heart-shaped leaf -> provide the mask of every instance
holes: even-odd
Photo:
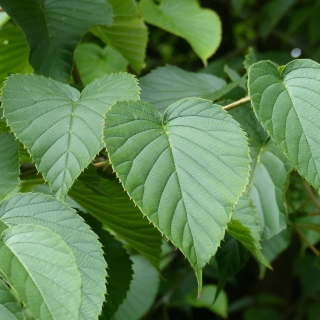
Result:
[[[66,83],[71,73],[73,61],[73,53],[84,33],[94,26],[102,24],[111,25],[112,21],[112,13],[111,6],[104,0],[71,0],[40,1],[28,0],[1,0],[1,6],[15,21],[21,27],[25,34],[30,48],[30,63],[34,67],[35,72]]]
[[[87,320],[95,319],[100,314],[106,288],[105,284],[106,270],[106,263],[103,257],[103,253],[101,245],[97,239],[97,235],[92,232],[89,227],[77,213],[65,204],[49,196],[33,193],[25,193],[23,194],[17,194],[3,201],[0,206],[0,230],[13,227],[19,224],[31,224],[35,226],[39,225],[49,229],[63,239],[66,244],[68,245],[76,259],[77,267],[80,272],[82,280],[82,300],[80,310],[80,320]],[[61,317],[60,319],[66,319],[66,317]]]
[[[3,90],[2,105],[8,123],[16,135],[24,144],[33,158],[37,167],[49,184],[57,198],[64,199],[69,189],[77,177],[101,149],[103,144],[102,137],[103,117],[107,109],[118,100],[139,99],[139,89],[134,77],[125,73],[119,73],[106,76],[93,82],[81,92],[69,86],[47,78],[35,75],[17,75],[9,77]]]
[[[76,260],[71,250],[61,238],[49,229],[38,225],[22,224],[4,230],[1,235],[0,246],[0,264],[1,274],[4,278],[15,290],[28,309],[35,319],[78,319],[81,302],[81,276],[77,267]]]
[[[179,248],[192,264],[198,279],[200,290],[202,269],[216,250],[223,237],[234,206],[248,182],[249,168],[249,152],[245,135],[237,123],[219,105],[213,105],[210,101],[197,98],[187,98],[172,104],[166,111],[163,117],[152,105],[140,101],[118,102],[106,113],[105,141],[112,165],[124,187],[144,214]]]
[[[320,110],[319,106],[320,96],[320,65],[314,61],[308,60],[294,60],[285,66],[278,69],[271,61],[262,61],[255,64],[249,69],[249,92],[253,107],[257,117],[271,137],[289,159],[294,164],[301,175],[319,192],[320,190],[320,159],[319,155],[320,145],[319,133],[320,127]]]

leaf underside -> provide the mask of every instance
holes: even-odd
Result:
[[[104,300],[106,271],[105,270],[106,264],[104,260],[101,245],[97,239],[97,237],[84,222],[82,218],[77,215],[73,209],[53,198],[42,194],[29,193],[17,194],[3,201],[0,207],[0,221],[9,227],[13,227],[20,224],[29,224],[42,226],[48,228],[53,232],[61,237],[67,244],[73,253],[75,257],[82,280],[82,301],[80,311],[80,319],[84,320],[93,319],[99,315],[101,311],[101,307]]]
[[[74,181],[101,149],[103,144],[102,137],[103,117],[107,109],[117,100],[128,99],[139,99],[139,89],[133,76],[125,73],[120,73],[106,76],[91,83],[81,93],[72,87],[47,78],[35,75],[17,75],[9,77],[3,90],[2,101],[2,106],[4,110],[4,115],[15,134],[23,143],[33,158],[37,168],[48,182],[56,197],[63,200]]]
[[[318,133],[320,129],[320,115],[318,102],[320,98],[320,89],[319,85],[320,77],[320,65],[314,61],[308,60],[294,60],[288,64],[279,71],[276,66],[269,61],[261,61],[253,65],[249,71],[249,93],[255,113],[257,117],[273,140],[295,166],[300,174],[319,192],[320,190],[320,159],[319,155],[320,141]]]
[[[163,116],[149,104],[140,101],[118,102],[106,113],[105,141],[112,165],[125,189],[144,214],[148,216],[149,220],[177,246],[189,260],[195,270],[201,290],[201,270],[215,252],[222,239],[233,208],[245,187],[249,172],[249,158],[246,138],[239,126],[220,106],[214,105],[209,101],[196,98],[187,98],[179,101],[168,108]]]

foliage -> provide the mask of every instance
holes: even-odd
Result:
[[[88,0],[16,1],[0,0],[0,78],[1,82],[0,135],[0,319],[76,320],[202,318],[256,319],[317,319],[319,311],[320,289],[319,247],[320,237],[320,142],[319,137],[320,65],[316,62],[320,57],[318,23],[320,0],[261,1],[251,0],[210,2],[194,0]],[[258,276],[265,279],[258,285]]]

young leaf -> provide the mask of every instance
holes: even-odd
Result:
[[[97,237],[84,222],[82,218],[72,209],[54,198],[42,194],[30,193],[24,194],[17,194],[3,201],[0,206],[0,221],[9,227],[12,227],[18,224],[29,224],[41,226],[48,228],[64,240],[71,250],[76,259],[77,267],[80,272],[82,280],[82,299],[80,311],[80,320],[90,320],[95,318],[100,314],[106,288],[105,283],[106,269],[106,263],[103,257],[102,249]],[[60,320],[66,317],[61,317]]]
[[[123,73],[106,76],[93,82],[81,92],[72,87],[47,78],[35,75],[17,75],[9,77],[3,90],[2,101],[2,106],[4,110],[4,115],[15,134],[24,144],[33,158],[38,169],[48,182],[56,197],[63,200],[74,181],[83,170],[101,149],[103,144],[102,139],[103,116],[107,109],[118,100],[127,99],[139,99],[139,89],[133,76]]]
[[[196,0],[174,0],[176,1],[166,0],[162,1],[159,5],[156,5],[153,0],[142,0],[140,3],[140,9],[144,17],[145,21],[183,38],[189,42],[195,52],[202,60],[205,65],[207,64],[207,59],[213,55],[217,49],[221,41],[221,22],[217,14],[213,11],[208,9],[204,9],[199,6]]]
[[[113,47],[109,46],[102,48],[97,45],[93,43],[85,43],[79,45],[75,51],[75,60],[77,64],[84,85],[87,85],[91,82],[98,78],[102,78],[106,74],[108,74],[116,72],[125,71],[129,62],[126,59],[122,57],[120,53],[116,51]]]
[[[17,27],[8,27],[0,31],[0,86],[2,86],[2,83],[9,74],[18,73],[29,73],[33,70],[28,61],[29,55],[29,48],[23,33],[21,29]]]
[[[239,200],[232,215],[232,219],[228,225],[228,232],[236,239],[247,249],[248,249],[259,262],[269,268],[272,268],[262,253],[262,248],[260,242],[261,241],[260,234],[261,231],[258,217],[255,206],[252,199],[248,193],[243,193],[242,197]]]
[[[108,293],[102,311],[102,318],[111,319],[127,295],[128,290],[129,291],[133,273],[132,266],[132,262],[126,250],[124,249],[122,244],[117,240],[107,231],[103,229],[101,223],[88,214],[80,214],[99,237],[99,239],[102,245],[106,259],[108,262],[108,277],[107,282]]]
[[[13,191],[17,188],[20,182],[19,175],[19,157],[18,146],[19,144],[12,133],[6,132],[0,132],[0,177],[1,175],[0,184],[0,202],[6,197]]]
[[[219,277],[214,299],[215,301],[218,297],[227,280],[228,279],[233,277],[243,268],[247,261],[251,253],[239,242],[233,237],[226,233],[224,242],[223,242],[215,257],[218,265],[219,271]]]
[[[81,287],[82,283],[81,278],[74,255],[70,249],[60,237],[49,229],[38,225],[22,224],[4,230],[1,235],[0,246],[0,265],[1,273],[4,278],[15,290],[34,318],[39,319],[78,319],[81,302]]]
[[[26,320],[21,304],[19,302],[12,292],[6,284],[1,278],[0,280],[0,313],[2,318],[8,320]]]
[[[150,262],[143,257],[139,255],[135,255],[131,257],[133,264],[133,270],[134,272],[133,277],[127,297],[119,308],[114,317],[114,320],[137,320],[142,318],[145,313],[149,310],[156,297],[160,281],[159,275],[155,269],[150,263]]]
[[[141,100],[151,103],[159,112],[163,113],[167,107],[169,105],[183,98],[190,97],[197,97],[212,100],[215,98],[215,92],[227,86],[225,80],[219,78],[215,76],[207,74],[199,74],[186,71],[174,66],[168,65],[152,71],[151,73],[139,79],[139,83],[141,88]]]
[[[239,126],[219,105],[213,105],[210,101],[197,98],[187,98],[172,104],[166,111],[163,117],[152,105],[139,101],[120,102],[113,105],[106,114],[105,141],[112,165],[124,187],[144,214],[148,216],[149,220],[177,246],[189,260],[193,267],[199,282],[199,290],[201,290],[201,279],[202,269],[216,251],[218,246],[224,235],[233,207],[247,184],[249,171],[249,158],[246,138]]]
[[[49,1],[19,0],[1,0],[1,6],[15,21],[22,29],[26,36],[30,49],[30,62],[35,70],[35,72],[62,82],[67,82],[71,74],[73,59],[73,53],[84,33],[94,26],[101,24],[111,25],[112,21],[112,13],[111,6],[104,0],[63,0]],[[63,29],[63,37],[61,34]]]
[[[113,231],[120,237],[124,239],[130,245],[149,260],[156,269],[159,269],[159,263],[161,251],[161,235],[146,219],[142,219],[141,211],[137,208],[124,191],[120,183],[111,177],[107,179],[102,178],[97,174],[96,170],[93,166],[89,166],[79,177],[70,191],[69,196],[72,198],[98,220],[102,222],[105,226]]]
[[[120,53],[130,64],[135,71],[139,74],[144,65],[148,36],[147,29],[141,18],[140,18],[133,0],[107,0],[112,5],[114,17],[112,26],[98,26],[91,30],[91,32],[102,40],[106,44],[110,45]]]
[[[320,68],[319,64],[310,60],[294,60],[288,64],[280,71],[270,61],[262,61],[255,64],[249,69],[249,92],[255,113],[262,124],[271,137],[289,159],[296,167],[301,176],[305,178],[319,193],[320,190],[320,159],[319,155],[320,141],[317,137],[320,129],[320,115],[317,102],[320,98],[320,91],[319,84],[320,78],[319,74]]]

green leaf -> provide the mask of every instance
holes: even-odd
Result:
[[[90,320],[96,318],[100,314],[106,288],[105,286],[106,264],[100,244],[96,236],[74,210],[54,198],[42,194],[30,193],[24,194],[17,194],[8,199],[4,200],[0,207],[0,218],[2,222],[11,227],[21,223],[26,224],[39,225],[48,228],[53,232],[60,236],[66,243],[74,254],[82,279],[82,302],[80,312],[80,320]],[[58,319],[66,319],[63,317]]]
[[[114,17],[112,26],[108,27],[104,26],[98,26],[91,30],[91,32],[102,40],[106,44],[111,46],[119,52],[130,64],[135,71],[139,74],[144,65],[148,36],[148,32],[146,27],[141,18],[140,18],[135,5],[135,1],[129,0],[107,0],[112,5]]]
[[[140,9],[146,22],[161,28],[167,31],[183,38],[188,41],[195,52],[201,59],[206,66],[207,62],[207,59],[213,55],[219,46],[221,41],[221,22],[218,15],[212,10],[201,8],[196,0],[174,0],[176,1],[166,0],[162,1],[160,5],[156,5],[153,0],[142,0],[140,3]]]
[[[21,305],[11,290],[1,278],[0,281],[0,312],[2,319],[9,320],[26,320],[25,316],[24,315],[23,310]]]
[[[6,132],[0,132],[0,185],[0,202],[15,190],[18,186],[20,182],[19,175],[20,172],[19,167],[19,157],[18,146],[19,144],[12,133]]]
[[[4,29],[0,30],[0,87],[7,76],[14,73],[31,73],[33,70],[28,61],[29,57],[29,48],[24,35],[21,29],[17,27],[9,27]]]
[[[249,158],[246,138],[239,126],[219,105],[213,105],[210,101],[197,98],[187,98],[172,104],[166,111],[163,117],[152,105],[139,101],[118,102],[110,108],[106,115],[105,141],[112,165],[124,187],[148,219],[178,247],[191,263],[198,279],[200,291],[202,269],[216,251],[219,244],[222,239],[233,208],[245,187],[249,172]]]
[[[242,197],[239,200],[232,215],[232,219],[228,226],[228,232],[235,238],[242,243],[243,246],[250,251],[257,260],[268,268],[272,268],[262,253],[262,248],[260,242],[261,241],[260,234],[261,230],[260,228],[258,216],[252,199],[248,193],[243,193]]]
[[[248,71],[251,66],[252,65],[257,62],[258,62],[258,60],[256,56],[255,50],[251,47],[249,47],[247,55],[246,54],[244,62],[243,64],[246,70]]]
[[[108,74],[126,70],[128,64],[127,60],[122,57],[123,56],[110,46],[106,46],[104,49],[95,44],[91,43],[86,43],[84,44],[80,44],[75,51],[75,60],[77,64],[84,85],[87,85],[94,80],[102,77],[106,74]]]
[[[284,194],[286,190],[288,177],[293,168],[292,164],[283,154],[275,144],[271,140],[267,141],[267,135],[261,126],[255,118],[249,106],[242,106],[230,112],[234,117],[242,126],[249,136],[250,146],[250,153],[252,158],[250,183],[247,189],[253,201],[259,216],[259,221],[262,232],[261,238],[267,239],[277,234],[287,226],[286,209],[283,202]]]
[[[38,225],[22,224],[4,230],[1,235],[0,246],[0,267],[2,275],[8,283],[12,286],[31,313],[36,319],[78,319],[81,302],[81,287],[82,283],[81,278],[74,255],[70,249],[60,237],[49,229]]]
[[[245,265],[251,253],[239,242],[233,237],[226,233],[224,242],[223,242],[215,257],[218,265],[219,271],[219,277],[214,300],[216,300],[227,281],[227,279],[234,277]]]
[[[267,2],[263,7],[260,14],[260,32],[262,36],[266,38],[270,33],[272,30],[278,23],[288,10],[295,4],[296,0],[289,0],[285,1],[277,0]]]
[[[149,310],[153,303],[155,299],[157,294],[160,281],[159,275],[155,269],[150,263],[150,262],[143,257],[139,255],[135,255],[131,257],[133,264],[133,269],[134,273],[133,277],[127,297],[119,308],[114,317],[114,320],[138,320],[142,318],[145,313]]]
[[[16,75],[8,79],[3,89],[2,104],[4,115],[15,134],[24,144],[33,158],[37,168],[41,172],[55,194],[57,198],[64,199],[70,187],[81,172],[102,148],[102,137],[103,117],[107,109],[118,100],[127,99],[139,99],[139,89],[135,79],[131,74],[119,73],[106,76],[93,82],[81,92],[72,87],[47,78],[35,75]]]
[[[278,255],[288,247],[291,241],[291,230],[292,229],[288,228],[282,231],[278,234],[267,240],[265,240],[261,242],[263,254],[270,263],[275,260]],[[260,265],[260,278],[263,278],[266,270],[266,268],[264,265]]]
[[[159,112],[163,113],[168,106],[169,105],[183,98],[190,97],[198,97],[210,100],[214,100],[216,91],[226,87],[226,81],[212,75],[204,74],[199,74],[186,71],[174,66],[168,65],[152,71],[151,73],[139,79],[141,89],[141,100],[151,103]]]
[[[30,63],[35,70],[35,72],[62,82],[67,82],[71,74],[73,59],[73,53],[83,35],[92,27],[101,24],[111,25],[112,21],[112,15],[111,6],[104,0],[63,0],[49,1],[17,0],[13,2],[10,0],[1,0],[1,6],[15,21],[22,29],[26,36],[30,49]]]
[[[142,219],[142,213],[134,204],[129,198],[117,180],[109,176],[105,179],[100,177],[93,166],[89,166],[79,177],[70,191],[69,196],[75,200],[79,204],[98,220],[102,222],[105,226],[115,232],[118,236],[122,238],[135,249],[149,260],[156,269],[159,269],[159,265],[161,250],[161,235],[146,219]]]
[[[98,221],[88,214],[80,214],[99,237],[100,242],[101,242],[108,265],[108,282],[107,286],[108,290],[102,312],[102,318],[108,319],[112,319],[114,313],[118,310],[119,306],[127,296],[127,292],[129,291],[133,273],[132,266],[132,262],[126,250],[124,249],[122,244],[117,240],[107,231],[102,229],[102,225]]]
[[[213,305],[214,298],[216,294],[217,286],[213,285],[205,285],[204,287],[203,285],[203,290],[201,296],[197,298],[196,291],[195,291],[188,295],[188,302],[194,307],[203,308],[203,307],[207,308],[214,313],[224,318],[227,318],[227,312],[228,302],[226,293],[222,290],[221,293]]]
[[[270,62],[266,61],[262,61],[252,66],[249,72],[249,89],[250,95],[256,115],[271,137],[289,159],[296,167],[301,176],[304,177],[319,193],[320,187],[320,181],[319,177],[320,169],[320,159],[318,155],[318,151],[320,147],[320,141],[317,137],[317,133],[320,128],[318,124],[320,119],[317,102],[320,97],[320,90],[318,84],[320,80],[319,72],[320,68],[319,64],[310,60],[294,60],[285,66],[280,73],[276,67]]]

